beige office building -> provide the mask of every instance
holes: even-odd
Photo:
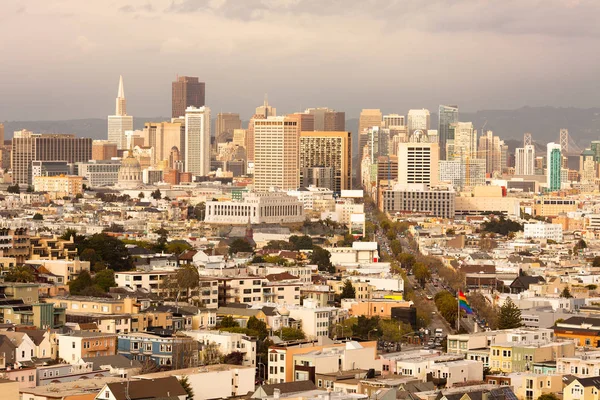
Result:
[[[300,128],[297,119],[285,117],[268,117],[261,119],[255,119],[253,124],[254,132],[254,187],[257,192],[265,192],[274,187],[284,190],[298,189],[299,185],[299,154]]]
[[[340,194],[342,190],[347,190],[351,189],[352,172],[352,157],[351,132],[328,132],[324,131],[316,132],[301,132],[300,137],[300,166],[301,170],[308,168],[333,168],[334,177],[332,186],[330,189]]]
[[[290,118],[295,118],[298,120],[301,133],[302,132],[309,132],[314,131],[315,120],[315,116],[311,114],[307,113],[296,113],[287,115]]]
[[[398,152],[398,183],[403,186],[414,184],[430,186],[437,185],[439,177],[439,146],[437,142],[431,143],[427,142],[427,137],[417,137],[414,135],[410,137],[408,142],[399,143]]]
[[[235,129],[241,129],[242,123],[240,117],[238,113],[218,113],[216,118],[215,133],[216,142],[219,143],[224,142],[232,137]]]
[[[383,123],[382,117],[383,118],[381,110],[377,109],[363,109],[360,114],[359,121],[358,131],[359,143],[358,151],[359,159],[362,159],[363,152],[363,148],[367,143],[369,136],[366,132],[369,128],[376,127],[381,127]]]
[[[242,147],[247,148],[247,130],[245,129],[235,129],[233,132],[233,143],[234,145]]]
[[[415,130],[430,130],[430,114],[429,110],[425,109],[411,109],[408,113],[407,120],[407,124],[409,133]]]
[[[149,122],[145,123],[143,134],[144,142],[144,146],[154,148],[154,156],[157,163],[161,161],[168,160],[173,149],[176,147],[179,153],[185,153],[185,123],[177,121],[179,122]]]

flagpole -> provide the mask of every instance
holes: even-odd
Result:
[[[459,331],[460,312],[460,291],[457,291],[457,300],[458,310],[457,317],[457,325],[456,332],[458,335]]]

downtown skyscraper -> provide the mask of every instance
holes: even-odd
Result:
[[[176,118],[183,117],[188,107],[192,106],[198,108],[205,106],[205,83],[199,81],[198,77],[179,76],[176,81],[172,82],[172,118]]]
[[[198,108],[191,106],[185,110],[185,123],[184,164],[185,172],[191,173],[192,175],[205,176],[210,172],[210,127],[211,123],[210,114],[210,110],[207,106]]]
[[[284,190],[298,189],[300,181],[299,170],[300,165],[299,160],[300,128],[297,118],[291,117],[267,117],[254,119],[253,124],[254,150],[254,189],[259,192],[265,192],[273,188],[278,188]]]
[[[122,76],[120,76],[118,94],[116,99],[115,114],[108,117],[108,141],[117,144],[117,150],[123,150],[127,149],[127,142],[126,131],[133,131],[133,117],[128,115],[126,109],[126,101],[124,93],[123,80]]]
[[[452,125],[458,123],[459,116],[458,113],[458,106],[453,105],[449,106],[445,105],[439,105],[439,116],[438,133],[440,149],[440,159],[447,159],[446,150],[446,145],[448,140],[454,140],[454,130],[452,129]]]

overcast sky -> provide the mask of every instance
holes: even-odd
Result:
[[[123,74],[129,115],[150,117],[171,115],[171,82],[177,74],[197,76],[207,84],[207,103],[214,112],[238,112],[247,119],[266,94],[279,113],[303,110],[308,107],[326,106],[345,111],[348,117],[357,116],[361,108],[380,108],[385,112],[406,113],[406,109],[426,107],[435,110],[440,103],[458,104],[462,110],[510,109],[528,105],[598,107],[600,92],[600,1],[594,0],[277,0],[110,0],[92,1],[70,0],[2,0],[0,23],[0,120],[28,120],[102,117],[113,113],[119,75]]]

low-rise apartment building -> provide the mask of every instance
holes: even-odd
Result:
[[[192,338],[200,343],[200,345],[205,346],[215,344],[222,355],[227,355],[234,352],[240,352],[244,354],[243,365],[250,366],[255,366],[256,362],[256,341],[240,333],[200,330],[192,330],[188,331],[181,331],[181,333]]]
[[[66,362],[70,364],[77,364],[84,358],[90,358],[100,356],[116,355],[117,346],[117,335],[104,333],[84,331],[75,331],[67,334],[58,335],[58,357]]]

